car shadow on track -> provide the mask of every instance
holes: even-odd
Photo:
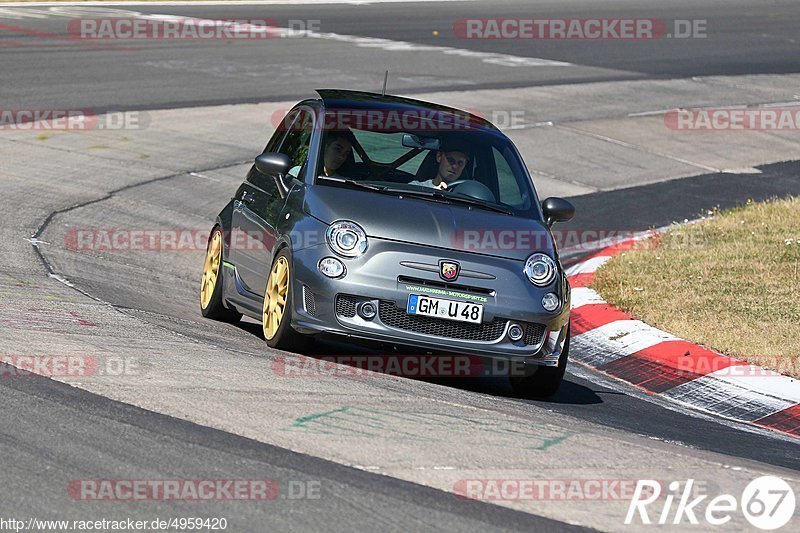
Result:
[[[547,398],[534,398],[523,397],[515,394],[506,378],[498,377],[480,377],[459,379],[455,378],[431,380],[425,379],[427,381],[464,390],[516,399],[528,403],[549,404],[589,405],[603,403],[603,399],[594,391],[590,388],[565,378],[556,394]]]
[[[368,370],[394,376],[417,380],[462,390],[516,399],[527,402],[547,404],[589,405],[603,403],[603,399],[590,388],[565,378],[557,393],[549,398],[541,399],[524,398],[514,393],[507,377],[491,372],[487,375],[471,375],[456,377],[445,377],[441,373],[433,375],[412,371],[423,366],[419,358],[456,357],[468,357],[473,365],[478,358],[454,354],[439,354],[435,355],[411,348],[355,344],[333,339],[314,340],[302,355],[318,360],[318,364],[304,365],[300,372],[319,372],[320,375],[338,372],[344,375],[350,375],[349,371],[341,372],[325,366],[330,361],[351,367],[354,374]],[[254,322],[242,321],[237,326],[244,331],[263,338],[261,325]],[[411,374],[403,373],[403,364],[391,364],[401,362],[407,358],[414,358]],[[491,364],[484,360],[477,365],[485,371],[492,368]],[[289,357],[294,356],[289,352],[279,352]],[[376,365],[368,364],[376,360],[381,362]]]

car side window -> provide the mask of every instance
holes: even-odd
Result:
[[[303,110],[299,110],[295,119],[290,127],[288,132],[281,145],[276,151],[289,156],[291,163],[289,174],[296,178],[298,177],[308,158],[310,143],[313,130],[313,118],[310,112]]]
[[[268,142],[263,152],[271,152],[275,151],[282,141],[287,131],[297,115],[297,111],[292,111],[283,118],[277,126],[276,130]]]
[[[272,152],[277,151],[291,125],[294,121],[298,113],[298,110],[292,110],[282,119],[264,149],[264,152]],[[246,177],[246,181],[270,193],[277,193],[277,187],[272,176],[265,176],[256,170],[255,166],[252,166]]]

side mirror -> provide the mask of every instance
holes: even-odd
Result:
[[[273,152],[265,152],[255,158],[255,168],[263,175],[270,176],[274,179],[281,198],[285,198],[291,188],[292,177],[288,173],[292,165],[290,158],[285,154]]]
[[[286,155],[281,153],[271,152],[265,152],[255,158],[255,168],[261,173],[268,176],[281,175],[287,174],[291,167],[291,159]]]
[[[570,202],[564,199],[555,197],[546,198],[542,203],[542,208],[546,223],[551,226],[556,222],[566,222],[572,219],[575,214],[575,208]]]

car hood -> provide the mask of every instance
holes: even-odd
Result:
[[[410,197],[398,197],[379,193],[349,189],[332,186],[317,185],[308,188],[305,198],[304,209],[308,214],[328,224],[340,219],[352,220],[362,226],[368,236],[372,237],[483,254],[523,261],[533,253],[539,251],[554,255],[554,247],[552,237],[546,225],[539,221],[455,204],[447,204]]]

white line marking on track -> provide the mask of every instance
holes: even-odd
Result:
[[[122,9],[116,9],[84,4],[54,4],[46,9],[34,9],[27,7],[33,4],[25,4],[25,8],[8,8],[13,4],[3,3],[0,8],[0,18],[9,18],[17,20],[24,19],[46,19],[60,17],[70,18],[93,17],[114,17],[118,18],[139,16],[141,12]]]
[[[649,111],[630,113],[628,113],[627,117],[642,117],[662,115],[666,114],[667,112],[674,111],[674,107],[673,109],[668,109]]]
[[[49,12],[32,9],[14,9],[0,8],[0,18],[18,20],[26,18],[41,19],[45,19],[51,16]]]
[[[547,66],[558,67],[575,66],[571,63],[547,59],[478,51],[437,45],[425,45],[402,41],[381,38],[365,37],[327,32],[317,32],[305,30],[293,30],[280,28],[282,36],[293,38],[301,38],[306,37],[350,43],[358,47],[377,48],[387,51],[403,52],[412,51],[416,52],[423,51],[437,52],[447,55],[453,55],[463,57],[480,59],[485,63],[511,67],[526,67]]]
[[[479,59],[484,63],[510,67],[566,67],[575,65],[567,62],[540,58],[480,51],[437,45],[429,45],[372,37],[366,37],[328,32],[318,32],[307,30],[294,30],[287,28],[277,28],[280,36],[286,38],[310,38],[349,43],[362,48],[375,48],[392,52],[436,52],[448,55]],[[18,4],[2,4],[0,11],[0,18],[48,18],[52,16],[69,17],[109,16],[120,17],[133,17],[152,20],[184,20],[199,23],[215,22],[219,25],[230,25],[227,21],[155,13],[151,14],[92,6],[135,5],[184,5],[177,3],[162,3],[155,2],[143,4],[110,3],[98,4],[94,3],[66,4],[35,4],[41,6],[52,6],[48,10],[24,9],[7,9],[8,6]],[[276,29],[254,28],[250,31],[274,31]],[[202,2],[190,2],[185,5],[202,5]],[[380,0],[390,2],[403,2],[409,0]],[[207,5],[220,5],[215,2]],[[251,3],[246,1],[242,5]]]
[[[214,178],[195,172],[189,172],[190,177],[191,176],[216,182],[218,182],[221,180]]]
[[[548,66],[557,67],[574,66],[572,63],[547,59],[488,52],[484,52],[466,49],[435,45],[427,45],[381,38],[351,35],[328,32],[319,32],[308,30],[297,30],[286,28],[255,28],[251,31],[277,31],[281,38],[309,38],[348,43],[363,48],[375,48],[393,52],[437,52],[448,55],[480,59],[483,63],[512,67],[529,67]],[[155,13],[140,15],[137,18],[155,20],[185,20],[197,23],[216,23],[220,25],[227,25],[231,22],[211,19],[206,19]]]
[[[641,151],[669,159],[681,163],[699,168],[710,172],[717,173],[721,171],[720,169],[674,156],[657,150],[653,150],[642,146],[630,143],[604,135],[573,127],[561,124],[557,127],[579,134],[584,135],[620,146]]]
[[[57,274],[51,273],[49,277],[71,288],[75,286],[69,281],[61,276]]]

